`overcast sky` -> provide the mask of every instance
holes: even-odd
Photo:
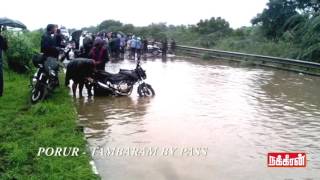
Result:
[[[80,0],[55,0],[51,1],[43,0],[1,0],[0,11],[0,17],[6,17],[22,21],[30,30],[44,27],[49,23],[67,26],[67,28],[79,28],[92,25],[96,25],[106,19],[112,19],[119,20],[124,23],[131,23],[137,26],[143,26],[151,24],[153,22],[165,22],[168,24],[180,25],[181,24],[195,24],[201,19],[207,19],[211,17],[216,17],[220,16],[229,21],[233,28],[250,25],[250,20],[264,9],[268,0],[157,0],[121,0],[117,1],[99,0],[90,0],[86,1]]]

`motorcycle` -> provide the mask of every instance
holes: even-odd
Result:
[[[99,71],[95,73],[94,82],[93,84],[94,88],[95,95],[108,95],[123,96],[127,96],[131,95],[133,88],[136,83],[140,83],[139,84],[137,91],[140,97],[151,97],[155,95],[155,92],[153,88],[148,84],[143,81],[147,78],[145,70],[143,70],[140,64],[140,61],[138,61],[135,69],[134,70],[130,70],[120,69],[119,73],[115,74],[110,73],[103,71]]]
[[[38,54],[33,57],[32,61],[34,65],[37,69],[35,73],[30,79],[31,94],[30,99],[31,103],[34,104],[45,99],[48,95],[51,92],[57,87],[59,86],[59,80],[58,76],[60,64],[59,64],[58,60],[62,61],[67,58],[68,58],[70,50],[68,49],[61,49],[60,52],[59,59],[54,58],[50,57],[46,58],[42,54]]]
[[[154,45],[148,45],[147,48],[147,53],[149,53],[153,55],[153,56],[157,56],[162,53],[162,51],[158,46]]]

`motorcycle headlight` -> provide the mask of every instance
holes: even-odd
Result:
[[[35,84],[36,86],[37,80],[34,76],[32,79],[32,85],[34,88]]]

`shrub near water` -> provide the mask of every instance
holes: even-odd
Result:
[[[5,53],[9,68],[17,72],[21,73],[25,73],[31,67],[30,64],[32,57],[35,53],[38,50],[33,46],[35,46],[28,35],[28,33],[22,32],[7,32],[5,35],[8,41],[8,45],[9,47],[6,53]]]

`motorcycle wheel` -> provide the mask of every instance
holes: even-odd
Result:
[[[152,97],[156,94],[155,93],[154,89],[151,87],[152,86],[146,83],[143,83],[138,86],[138,90],[137,90],[140,97]]]
[[[44,100],[45,96],[46,98],[47,93],[47,89],[46,87],[42,85],[43,86],[38,86],[38,87],[36,86],[32,88],[31,93],[30,100],[32,104],[35,104],[43,100]]]

